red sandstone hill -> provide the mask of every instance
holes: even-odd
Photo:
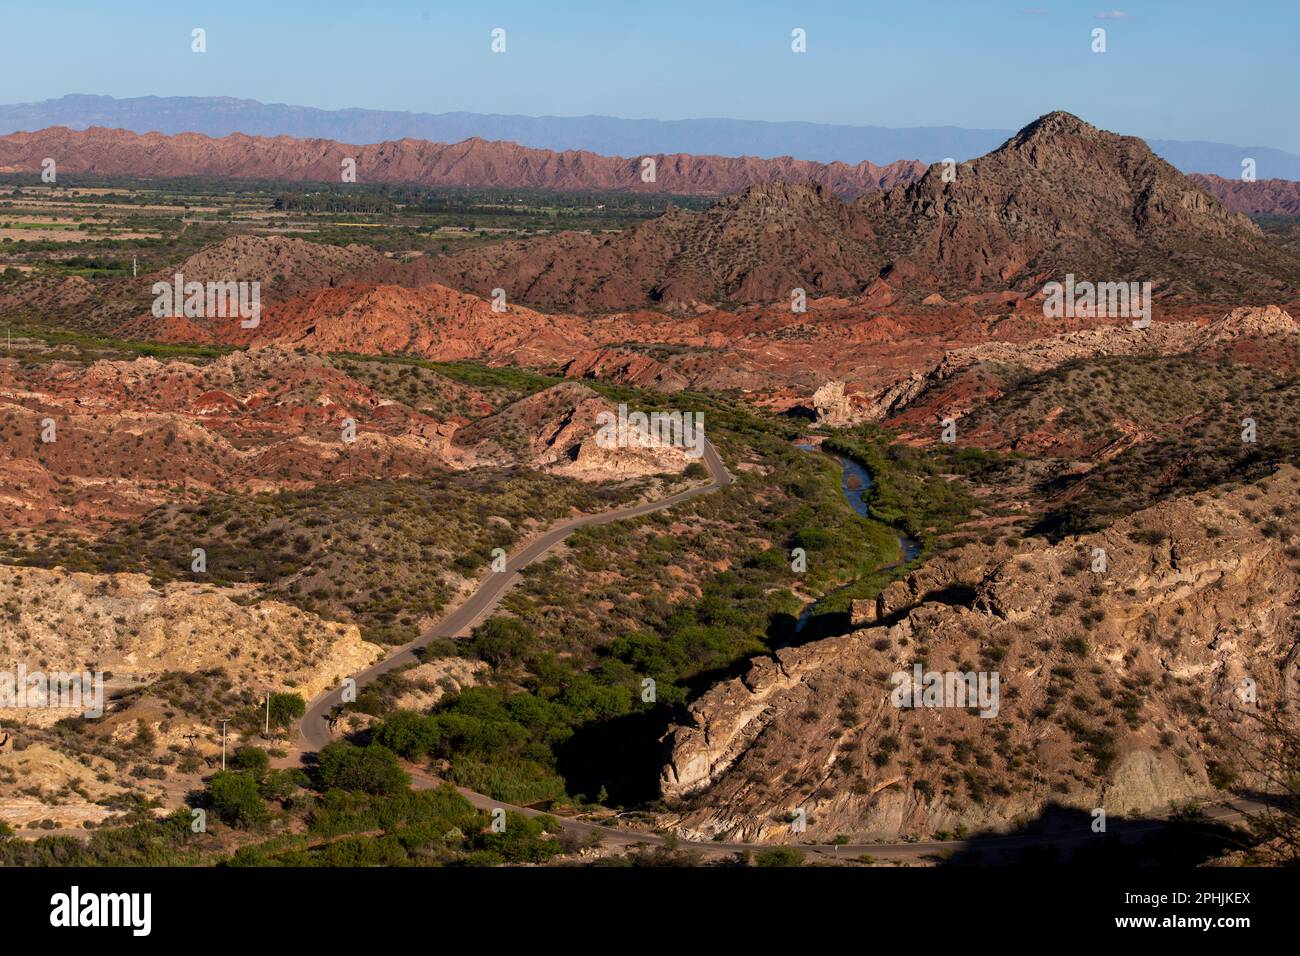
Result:
[[[567,233],[492,245],[430,263],[438,281],[482,296],[499,286],[518,300],[556,311],[595,311],[645,306],[683,312],[703,303],[789,301],[793,288],[803,288],[808,295],[859,290],[878,275],[883,259],[868,219],[820,186],[769,183],[754,186],[699,213],[675,208],[653,220],[609,237]]]
[[[679,154],[655,155],[655,182],[642,182],[642,157],[609,157],[586,151],[556,152],[473,138],[452,145],[407,139],[360,146],[321,139],[233,135],[217,138],[191,133],[171,136],[95,127],[82,131],[53,127],[0,137],[0,172],[39,172],[44,157],[57,157],[60,171],[106,175],[159,176],[207,176],[295,181],[339,181],[343,159],[354,158],[359,183],[411,183],[420,185],[658,192],[682,195],[725,195],[758,183],[777,181],[819,184],[839,195],[852,196],[892,186],[918,176],[924,167],[916,161],[898,161],[883,167],[867,162],[825,164],[786,157],[767,159]]]
[[[1300,215],[1300,182],[1278,179],[1260,180],[1252,182],[1227,179],[1215,175],[1193,174],[1188,177],[1209,194],[1220,200],[1228,210],[1249,215],[1280,215],[1289,216]]]
[[[1209,281],[1219,291],[1272,288],[1300,273],[1300,263],[1268,244],[1259,228],[1246,217],[1230,211],[1152,151],[1141,139],[1105,132],[1065,112],[1053,112],[1035,121],[994,151],[960,167],[945,181],[943,166],[931,166],[919,180],[854,202],[870,219],[891,259],[936,277],[938,287],[997,288],[1073,273],[1099,281],[1151,281],[1162,293],[1200,291]]]
[[[233,352],[206,365],[142,358],[131,361],[100,361],[90,365],[0,360],[0,484],[7,507],[1,526],[36,525],[55,515],[89,522],[143,513],[163,501],[186,497],[188,490],[261,491],[361,476],[429,475],[447,468],[449,437],[457,428],[386,398],[321,358],[278,349]],[[56,421],[58,440],[47,444],[35,440],[46,417]],[[344,444],[341,428],[346,417],[356,422],[356,443]]]
[[[942,165],[932,166],[916,181],[845,203],[820,186],[760,184],[698,213],[678,209],[612,237],[562,234],[475,248],[431,263],[437,281],[481,295],[499,285],[517,300],[549,309],[584,311],[648,307],[678,311],[709,305],[788,302],[795,287],[819,294],[865,294],[864,305],[885,305],[901,289],[960,292],[1017,289],[1026,295],[1068,272],[1099,282],[1150,282],[1163,295],[1226,296],[1273,294],[1299,283],[1300,259],[1271,243],[1248,217],[1231,212],[1136,139],[1102,131],[1066,113],[1052,113],[1035,121],[997,150],[960,167],[948,178]]]

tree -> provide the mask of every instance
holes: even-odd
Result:
[[[275,693],[271,695],[269,707],[269,721],[271,726],[277,728],[290,726],[305,715],[305,703],[301,695],[294,693]]]
[[[542,863],[563,851],[563,845],[558,839],[547,839],[561,833],[561,827],[555,818],[545,814],[531,819],[513,811],[506,814],[506,824],[504,832],[478,833],[474,842],[478,847],[499,857],[502,861],[512,863]]]
[[[1256,845],[1252,851],[1253,857],[1264,865],[1300,865],[1300,723],[1294,710],[1282,708],[1271,712],[1260,710],[1232,734],[1235,739],[1234,753],[1254,786],[1237,785],[1234,789],[1245,795],[1267,794],[1262,810],[1247,817]],[[1236,769],[1217,766],[1215,774],[1229,784],[1235,783]]]
[[[323,790],[339,789],[379,795],[401,793],[409,787],[410,778],[402,769],[395,754],[383,745],[375,744],[362,748],[336,741],[326,746],[319,754],[318,774]]]
[[[503,617],[493,617],[474,630],[471,647],[476,656],[488,663],[496,670],[513,667],[524,662],[530,656],[537,644],[536,634],[528,624],[515,618]]]
[[[209,780],[208,794],[212,807],[221,819],[231,826],[247,828],[255,826],[265,821],[269,816],[269,811],[260,795],[256,781],[250,774],[236,771],[220,771]]]
[[[374,741],[407,759],[416,759],[427,755],[438,742],[439,733],[435,722],[413,711],[400,710],[388,716],[373,732]]]

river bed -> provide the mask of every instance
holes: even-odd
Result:
[[[869,508],[864,498],[872,483],[872,477],[866,467],[852,458],[822,449],[818,444],[796,443],[796,447],[803,451],[825,455],[836,461],[841,469],[841,490],[845,498],[856,513],[863,517],[870,517]],[[882,570],[908,563],[918,556],[922,549],[922,542],[908,535],[900,534],[897,538],[900,548],[901,557],[899,561],[882,566]],[[798,618],[794,634],[799,634],[805,627],[819,601],[814,601],[805,606]],[[823,597],[828,597],[835,592],[831,592]]]

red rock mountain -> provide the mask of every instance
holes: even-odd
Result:
[[[949,177],[941,165],[931,166],[918,181],[856,202],[872,221],[890,257],[937,276],[939,286],[994,287],[1074,273],[1098,281],[1150,281],[1166,293],[1210,276],[1231,288],[1251,287],[1295,272],[1298,263],[1285,259],[1266,243],[1259,228],[1242,214],[1230,212],[1138,139],[1102,131],[1068,113],[1054,112],[1039,118],[993,152],[956,168]]]
[[[1192,174],[1189,178],[1211,195],[1220,200],[1228,210],[1249,215],[1300,215],[1300,182],[1278,179],[1261,180],[1252,182],[1227,179],[1214,175]]]
[[[992,153],[949,171],[937,163],[915,181],[844,203],[822,187],[773,184],[755,186],[700,213],[676,210],[610,238],[567,233],[473,249],[432,263],[438,281],[481,295],[498,285],[519,300],[545,308],[582,311],[649,307],[680,311],[699,304],[786,302],[796,287],[814,294],[868,294],[867,305],[887,303],[898,289],[972,291],[1018,289],[1028,294],[1067,271],[1096,282],[1150,282],[1162,294],[1220,295],[1294,288],[1300,275],[1300,259],[1270,243],[1248,217],[1230,211],[1136,139],[1102,131],[1067,113],[1042,116]]]
[[[452,145],[409,139],[356,146],[324,139],[230,135],[218,139],[194,133],[168,135],[92,127],[84,131],[53,127],[35,132],[22,132],[0,137],[0,173],[40,172],[42,159],[56,156],[60,171],[106,175],[157,176],[206,176],[294,181],[339,181],[343,159],[354,158],[359,183],[411,183],[420,185],[658,192],[682,195],[723,195],[774,180],[822,185],[837,194],[851,196],[892,186],[918,176],[924,166],[914,161],[898,161],[883,167],[867,162],[825,164],[786,157],[770,159],[675,154],[655,154],[655,182],[642,181],[642,157],[609,157],[586,151],[556,152],[473,138]]]
[[[431,263],[438,281],[484,296],[497,286],[522,301],[556,311],[597,311],[647,306],[679,312],[704,303],[788,301],[793,289],[804,288],[809,295],[858,290],[877,276],[883,260],[869,220],[821,186],[770,183],[754,186],[699,213],[673,208],[662,216],[621,233],[606,237],[567,233],[493,245]]]

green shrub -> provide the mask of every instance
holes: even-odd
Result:
[[[256,780],[250,774],[236,771],[220,771],[212,777],[208,785],[208,796],[213,808],[223,822],[236,827],[249,828],[265,822],[269,817],[269,811],[260,794]]]
[[[320,753],[317,771],[322,790],[338,789],[376,794],[389,794],[401,792],[409,788],[410,778],[400,766],[394,752],[376,743],[363,748],[340,742],[328,744]]]

